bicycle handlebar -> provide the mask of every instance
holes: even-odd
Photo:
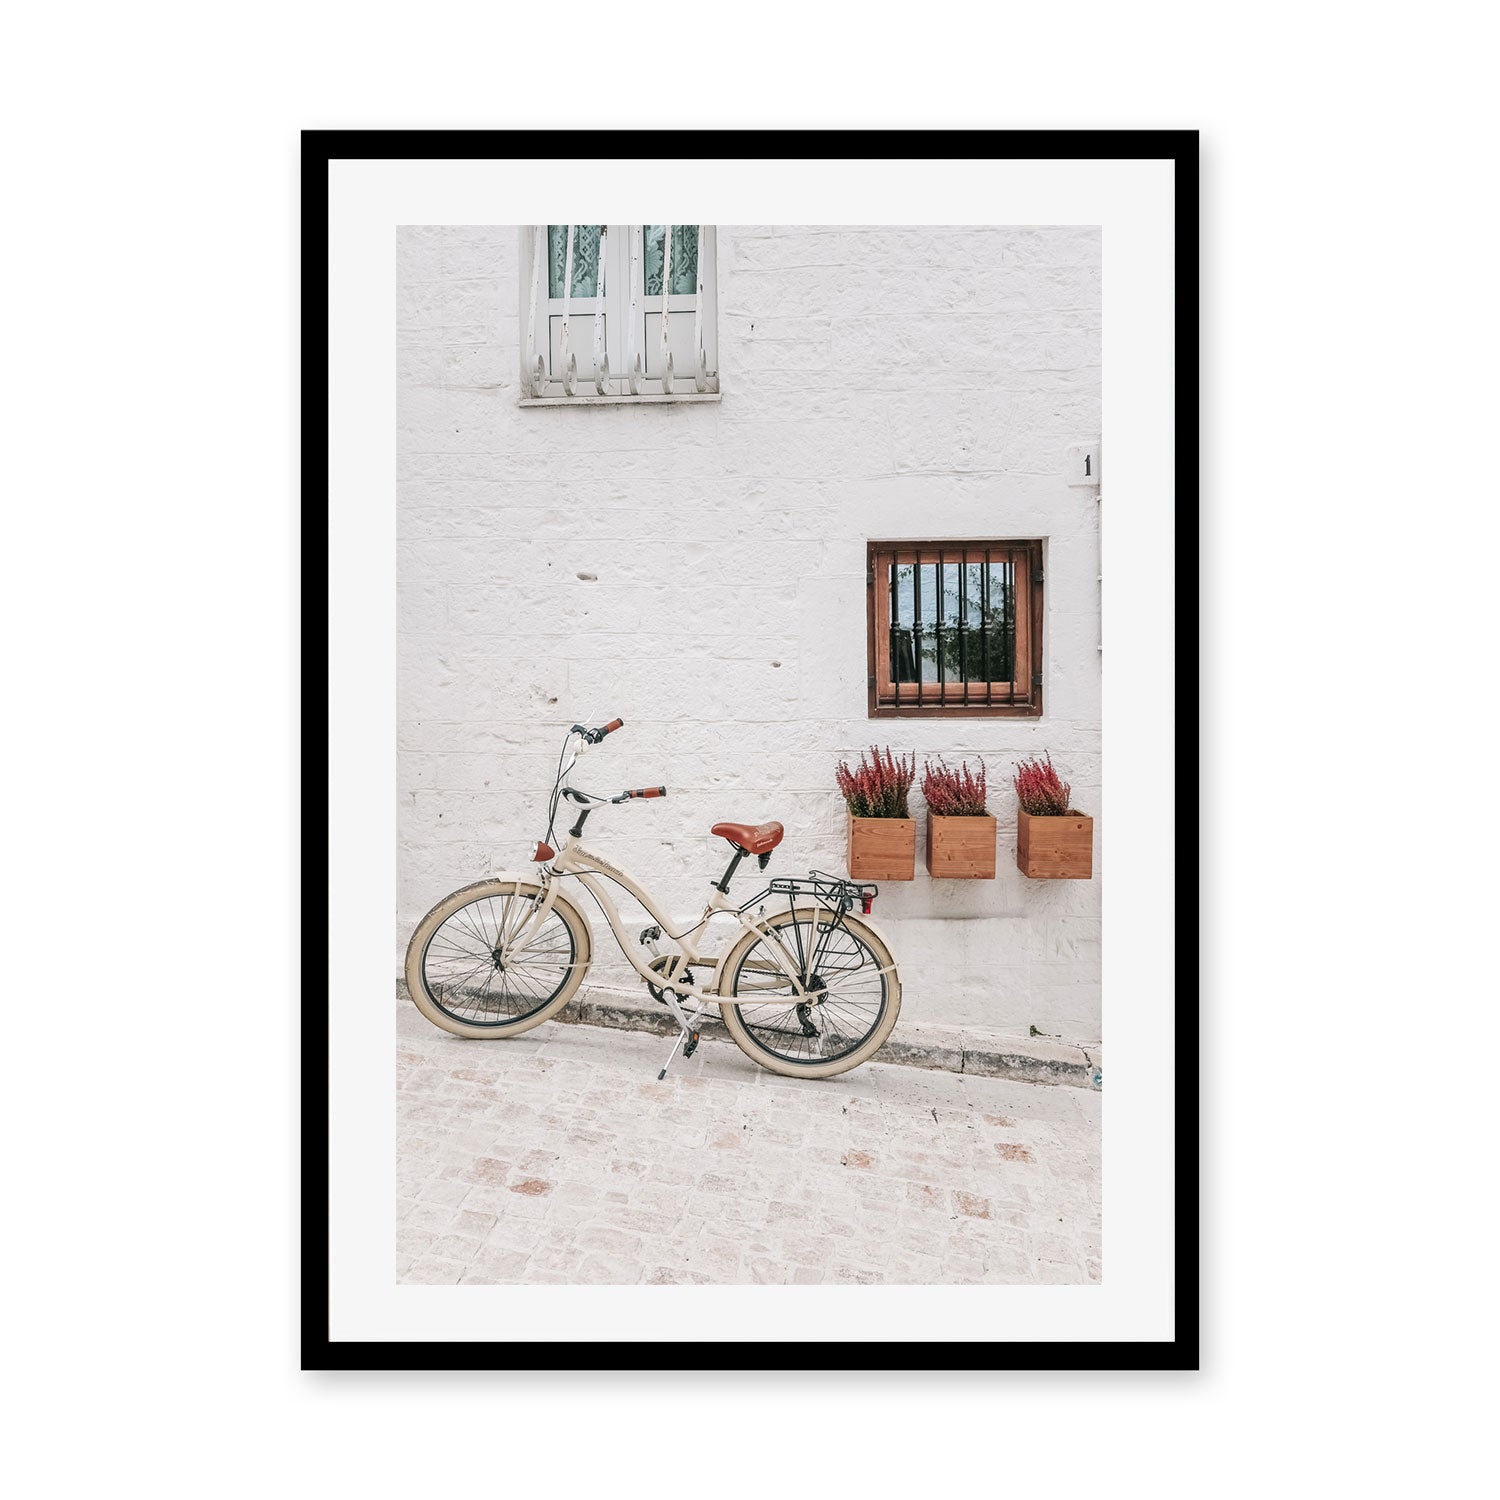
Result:
[[[666,786],[660,786],[626,790],[612,797],[604,797],[584,792],[570,786],[563,786],[560,794],[565,798],[581,805],[596,806],[610,803],[618,804],[630,799],[664,797],[667,792]]]
[[[595,729],[588,729],[583,726],[575,724],[570,731],[580,735],[591,745],[599,743],[604,737],[625,725],[623,719],[617,718],[606,725]]]

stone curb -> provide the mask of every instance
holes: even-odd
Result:
[[[1048,1085],[1102,1089],[1102,1051],[1042,1038],[1021,1039],[978,1030],[901,1022],[874,1060],[878,1062]],[[585,986],[553,1021],[671,1035],[677,1031],[677,1023],[665,1006]],[[704,1039],[731,1041],[716,1012],[704,1015],[699,1026]],[[398,997],[408,999],[405,980],[397,980]]]

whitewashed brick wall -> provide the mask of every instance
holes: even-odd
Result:
[[[1099,533],[1097,492],[1063,483],[1064,449],[1100,432],[1100,237],[1094,228],[720,227],[721,404],[519,408],[521,232],[514,226],[407,227],[399,234],[400,943],[439,896],[495,869],[525,869],[566,726],[622,716],[628,725],[585,760],[578,783],[594,791],[665,782],[670,797],[595,813],[589,841],[667,897],[672,911],[696,914],[728,848],[707,832],[713,821],[780,819],[788,829],[769,874],[842,869],[844,817],[832,767],[874,742],[929,755],[985,757],[1001,838],[995,882],[930,881],[921,863],[911,884],[886,883],[875,911],[901,961],[906,1018],[1100,1039],[1100,906],[1106,826],[1100,795]],[[865,544],[868,537],[1046,537],[1045,714],[1040,720],[869,720],[866,710]],[[1096,817],[1094,881],[1028,881],[1015,869],[1011,761],[1046,749],[1075,790],[1074,803]],[[588,899],[600,958],[595,978],[634,982]]]

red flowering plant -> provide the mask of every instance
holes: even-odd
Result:
[[[1017,764],[1013,782],[1020,806],[1029,815],[1035,817],[1082,816],[1070,806],[1071,785],[1061,781],[1047,754],[1045,761],[1033,758]]]
[[[871,746],[872,764],[867,762],[862,751],[859,766],[853,770],[842,760],[836,768],[837,783],[852,816],[867,818],[908,818],[907,795],[916,773],[915,752],[908,760],[893,756],[888,746],[882,759],[880,749]]]
[[[922,791],[930,813],[935,816],[986,816],[986,770],[982,758],[977,776],[972,773],[964,760],[956,771],[940,758],[936,763],[924,762]]]

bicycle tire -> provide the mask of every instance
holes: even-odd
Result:
[[[861,985],[878,979],[880,990],[868,1028],[859,1035],[838,1038],[849,1045],[836,1056],[798,1057],[798,1052],[812,1052],[812,1039],[806,1037],[789,982],[759,1007],[767,1014],[758,1020],[753,1010],[746,1016],[739,1004],[720,1001],[721,1014],[730,1036],[753,1062],[785,1077],[828,1078],[850,1070],[873,1057],[889,1037],[900,1014],[900,983],[893,959],[883,939],[867,924],[847,914],[839,922],[827,909],[796,908],[768,918],[761,925],[779,934],[806,924],[809,934],[845,932],[862,951],[858,967],[849,972],[862,975]],[[758,933],[746,933],[724,959],[719,995],[741,996],[766,987],[766,980],[753,988],[747,980],[747,965],[765,941]],[[826,1008],[809,1008],[809,1025],[821,1011],[852,1030],[864,1001],[852,1002],[850,980],[844,980],[844,990],[825,976]],[[798,957],[799,944],[787,943],[788,951]],[[804,1045],[798,1046],[797,1032],[803,1032]]]
[[[434,1025],[459,1037],[487,1040],[516,1037],[556,1015],[576,993],[592,959],[591,931],[584,915],[559,892],[542,930],[547,943],[545,967],[535,958],[523,981],[520,965],[513,964],[511,981],[497,983],[493,975],[501,969],[484,970],[482,947],[497,940],[508,919],[544,889],[539,883],[512,877],[494,877],[463,887],[443,899],[420,920],[409,941],[404,969],[408,992],[417,1009]],[[450,985],[437,971],[444,965],[456,976],[466,960],[442,954],[442,944],[451,942],[472,948],[475,970],[467,980],[455,977]],[[446,932],[452,936],[440,940],[439,956],[433,957],[433,941]],[[566,933],[569,945],[565,952],[554,932]],[[523,953],[531,951],[540,938],[535,936]],[[560,930],[550,927],[554,917],[561,923]],[[494,1020],[477,1019],[488,1013]]]

